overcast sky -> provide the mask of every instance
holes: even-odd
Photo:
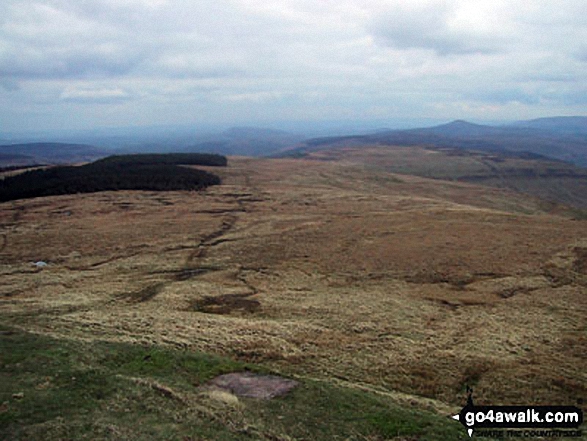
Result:
[[[587,1],[583,0],[429,0],[0,0],[0,132],[39,129],[65,129],[162,124],[260,124],[282,120],[355,120],[411,118],[494,120],[521,119],[557,115],[587,115]]]

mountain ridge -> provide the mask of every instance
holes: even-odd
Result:
[[[575,117],[573,128],[582,127],[581,124],[585,123],[585,134],[577,129],[569,133],[568,124],[569,120],[555,118],[529,121],[525,126],[523,121],[513,125],[490,126],[459,120],[431,127],[403,130],[393,130],[364,135],[338,137],[316,138],[305,141],[304,145],[293,150],[299,155],[305,151],[310,151],[342,145],[346,146],[365,144],[405,146],[432,146],[438,148],[454,148],[468,150],[522,154],[529,153],[567,162],[583,167],[587,167],[587,118]]]

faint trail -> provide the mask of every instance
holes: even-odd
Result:
[[[209,247],[210,247],[222,242],[217,239],[219,239],[233,228],[236,222],[237,218],[235,215],[231,215],[224,219],[219,229],[209,234],[203,238],[197,247],[188,257],[186,261],[186,267],[196,260],[205,257]],[[192,268],[183,268],[184,271]]]
[[[2,241],[0,245],[0,253],[2,253],[6,248],[8,243],[7,234],[8,233],[2,233]]]
[[[255,286],[250,283],[242,273],[242,268],[241,270],[237,276],[237,278],[246,288],[250,290],[249,296],[257,294],[260,291]]]
[[[236,201],[238,208],[229,215],[224,218],[220,227],[203,238],[197,248],[189,255],[183,268],[181,274],[187,276],[175,280],[186,280],[209,271],[199,271],[201,269],[210,267],[199,266],[195,267],[195,263],[200,260],[205,258],[209,249],[219,244],[233,240],[224,237],[229,231],[233,230],[238,220],[238,215],[234,212],[247,213],[247,205],[264,200],[254,193],[246,192],[246,193],[227,195],[236,197]],[[214,297],[206,297],[199,301],[193,303],[190,309],[202,312],[216,314],[228,314],[235,310],[243,312],[254,312],[261,306],[259,301],[254,299],[248,298],[255,295],[259,292],[257,288],[249,282],[239,268],[237,276],[237,280],[243,284],[247,292],[235,294],[226,294]]]
[[[238,219],[237,213],[247,213],[247,204],[263,200],[256,197],[253,193],[247,192],[241,193],[233,193],[224,195],[227,197],[236,197],[235,201],[237,206],[235,209],[224,211],[227,215],[223,220],[221,225],[218,229],[207,235],[203,238],[192,253],[187,257],[185,266],[182,270],[188,270],[192,269],[191,264],[198,259],[205,258],[209,248],[230,240],[221,238],[233,229]]]
[[[23,212],[25,208],[22,206],[14,207],[14,204],[12,210],[14,211],[12,217],[12,222],[15,224],[21,219],[22,215]]]
[[[134,257],[143,253],[143,251],[138,251],[127,254],[113,256],[103,260],[82,266],[64,265],[65,268],[72,271],[89,271],[98,269],[100,266],[119,260],[128,259]]]
[[[159,282],[147,286],[139,290],[132,292],[127,293],[121,296],[121,297],[129,300],[134,303],[138,303],[145,302],[151,300],[164,289],[167,283],[163,282]]]
[[[234,240],[223,237],[234,228],[238,220],[238,213],[246,213],[248,204],[263,200],[258,198],[253,193],[247,192],[224,194],[225,198],[233,198],[236,206],[228,210],[209,210],[213,214],[224,214],[220,226],[210,233],[206,235],[196,244],[189,246],[183,245],[176,249],[193,249],[180,268],[153,273],[163,275],[165,280],[152,283],[136,291],[121,294],[118,298],[135,303],[147,302],[153,299],[168,286],[176,282],[182,282],[213,271],[217,271],[223,268],[203,264],[202,260],[206,258],[209,249],[219,244]],[[239,275],[238,279],[243,283],[249,292],[243,295],[248,296],[256,294],[257,290]],[[93,264],[92,268],[116,259],[115,258]],[[228,295],[222,299],[232,300],[232,296]],[[254,299],[247,302],[255,303]],[[211,300],[212,304],[217,300]]]

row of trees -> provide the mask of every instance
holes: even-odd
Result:
[[[167,162],[170,158],[164,158],[158,163],[153,163],[153,159],[134,158],[138,161],[101,160],[84,166],[62,166],[30,171],[0,180],[0,202],[44,196],[122,190],[140,190],[161,191],[184,190],[198,190],[221,183],[220,178],[214,174],[201,170],[174,165]],[[150,156],[166,156],[164,155],[146,155]]]

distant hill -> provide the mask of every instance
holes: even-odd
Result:
[[[4,153],[0,153],[0,168],[15,166],[24,166],[33,165],[37,163],[34,157],[20,154]]]
[[[587,135],[587,117],[575,116],[569,116],[565,117],[554,117],[534,119],[533,120],[516,122],[511,126],[518,127],[523,127],[544,130],[562,134],[573,135]]]
[[[306,151],[312,151],[335,146],[378,145],[413,146],[430,146],[440,148],[455,148],[469,150],[492,152],[509,152],[513,154],[532,154],[573,163],[582,166],[587,166],[587,124],[587,118],[577,117],[573,118],[550,118],[516,123],[508,126],[491,126],[475,124],[460,120],[434,127],[406,130],[395,130],[375,133],[368,135],[322,138],[317,138],[306,141],[304,145],[284,155],[297,156]]]
[[[233,127],[228,129],[223,132],[224,135],[233,138],[272,138],[281,139],[285,137],[291,137],[292,135],[285,131],[281,130],[271,129],[252,127]]]
[[[84,162],[91,161],[108,155],[109,153],[93,146],[81,144],[39,142],[35,143],[14,144],[6,145],[0,145],[0,164],[5,166],[8,165],[24,165],[36,163],[54,164]]]
[[[183,150],[190,152],[192,151],[218,153],[226,155],[253,156],[261,156],[268,155],[299,143],[304,140],[304,137],[280,130],[267,129],[248,127],[235,127],[227,130],[218,135],[212,136],[208,139],[199,142]]]

